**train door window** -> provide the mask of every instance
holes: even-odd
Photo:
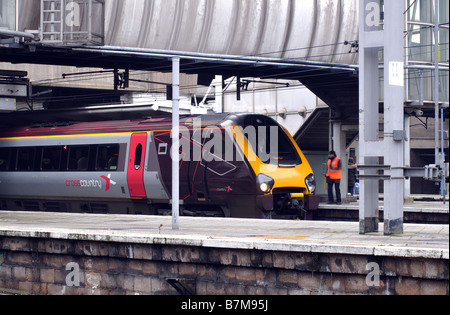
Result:
[[[34,169],[34,161],[35,157],[36,149],[35,147],[25,147],[23,148],[19,148],[17,151],[17,161],[16,170],[20,172],[26,172],[33,171]]]
[[[59,147],[51,147],[43,148],[42,152],[41,169],[43,171],[59,171],[61,166],[62,147],[58,146]]]
[[[119,162],[119,154],[120,144],[109,144],[107,145],[99,145],[97,148],[96,171],[117,171]]]
[[[135,170],[139,170],[141,168],[142,154],[143,149],[142,144],[138,144],[136,148],[135,160],[134,164],[135,168]]]
[[[88,146],[70,146],[69,149],[68,166],[68,170],[71,171],[87,171],[89,168],[89,159],[90,147]]]
[[[8,171],[10,170],[11,152],[11,148],[0,148],[0,172]]]

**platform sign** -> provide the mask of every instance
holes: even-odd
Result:
[[[389,64],[389,83],[390,85],[404,87],[404,77],[405,73],[404,68],[404,62],[396,62],[390,61]]]

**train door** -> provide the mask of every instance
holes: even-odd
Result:
[[[147,138],[147,133],[135,133],[137,134],[132,134],[128,164],[127,179],[129,191],[132,198],[146,198],[146,194],[143,177],[144,173],[145,158]]]
[[[203,160],[203,147],[207,139],[202,139],[202,129],[194,130],[192,138],[193,140],[193,144],[192,157],[190,161],[188,180],[190,193],[193,197],[199,201],[206,201],[209,197],[208,184],[205,171],[205,163]]]

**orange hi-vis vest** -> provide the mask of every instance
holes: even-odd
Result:
[[[341,162],[341,159],[337,157],[336,158],[331,161],[332,160],[328,160],[327,167],[328,165],[328,170],[326,176],[332,179],[339,180],[337,179],[342,179],[342,171],[340,167],[339,166],[339,162]]]

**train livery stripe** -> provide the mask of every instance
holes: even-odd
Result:
[[[130,135],[134,133],[130,132],[121,132],[119,133],[101,133],[95,134],[97,133],[89,134],[70,134],[50,135],[30,136],[9,137],[1,138],[0,139],[1,140],[15,140],[36,139],[42,139],[59,138],[63,137],[66,138],[87,137],[99,136]]]
[[[0,140],[16,140],[37,139],[41,139],[60,138],[64,137],[65,138],[87,137],[102,136],[108,136],[127,135],[131,135],[135,133],[146,133],[144,132],[151,133],[156,132],[160,133],[163,132],[167,132],[169,133],[173,130],[169,129],[157,129],[153,130],[136,130],[124,132],[98,133],[88,133],[78,134],[74,133],[62,134],[40,135],[32,136],[34,135],[24,136],[14,136],[4,137],[0,138]],[[184,129],[191,132],[195,130],[221,129],[223,128],[217,127],[212,127],[208,128],[190,128]]]

